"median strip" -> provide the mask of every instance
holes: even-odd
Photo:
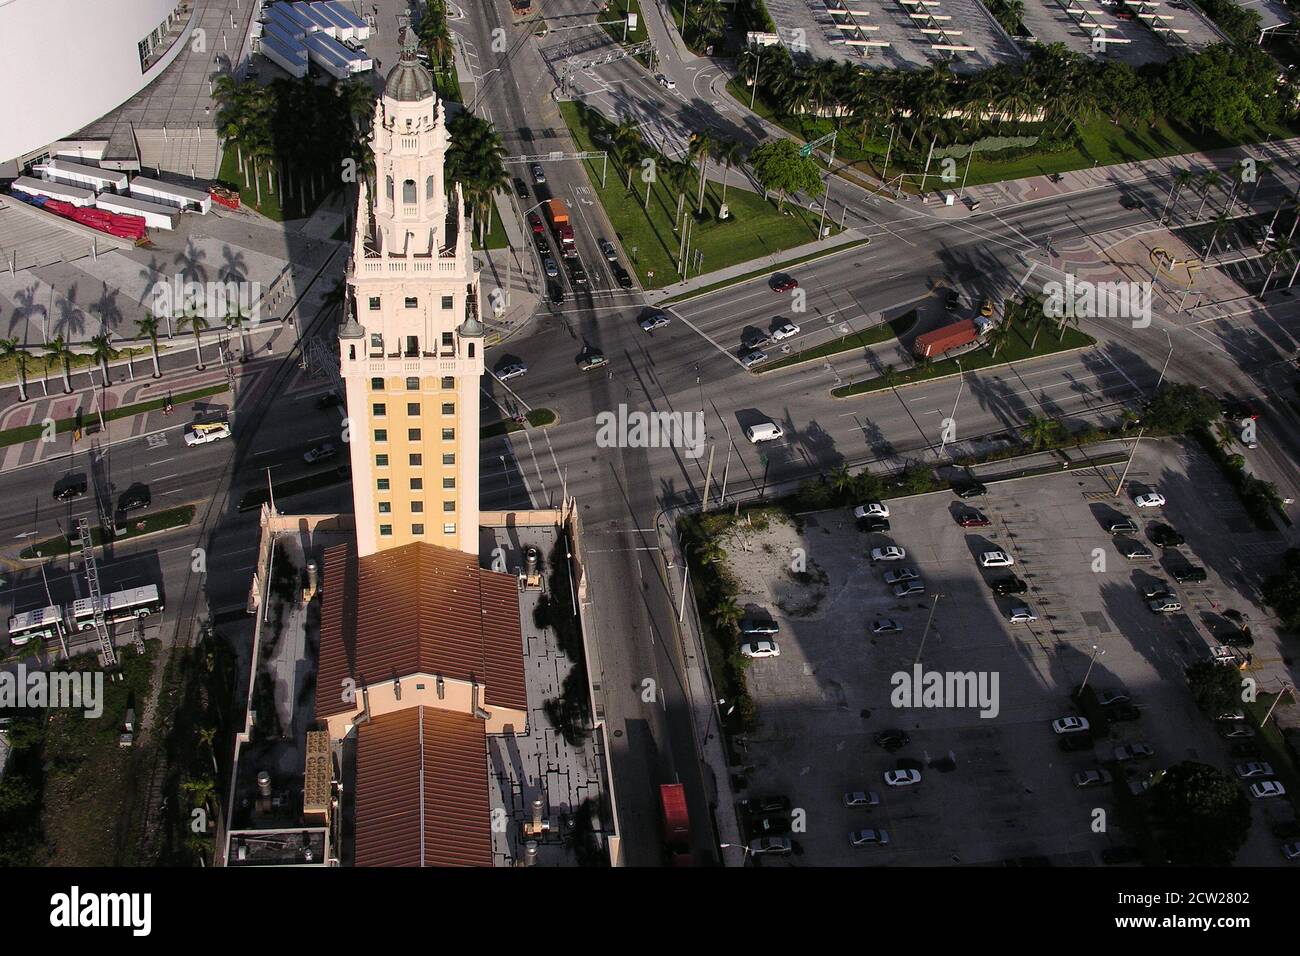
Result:
[[[147,535],[188,526],[192,522],[196,510],[194,505],[184,505],[125,520],[122,529],[111,535],[110,540],[116,543]],[[65,534],[33,544],[22,550],[19,557],[24,560],[67,555],[80,546],[80,538],[71,543]],[[101,546],[105,542],[104,528],[97,525],[91,528],[92,545]]]
[[[170,400],[173,406],[229,391],[229,384],[223,383],[169,397],[165,396],[159,398],[106,410],[102,414],[105,422],[127,418],[164,408]],[[42,437],[47,426],[44,422],[34,422],[30,424],[0,431],[0,447],[37,440]],[[82,412],[79,415],[54,421],[54,433],[61,433],[98,424],[98,413]]]
[[[760,375],[888,341],[906,334],[917,321],[917,310],[912,310],[904,315],[892,320],[878,324],[860,332],[852,333],[786,357],[774,362],[755,367],[753,371]]]
[[[871,243],[870,237],[865,237],[824,250],[820,250],[767,267],[717,282],[661,300],[658,304],[664,306],[692,300],[763,276],[782,271],[792,267],[835,255]]]

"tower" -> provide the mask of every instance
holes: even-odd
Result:
[[[389,74],[373,120],[374,194],[366,181],[360,183],[353,247],[348,268],[345,322],[340,330],[341,369],[346,392],[358,556],[421,540],[477,555],[478,526],[479,379],[483,371],[483,328],[478,318],[478,275],[471,252],[470,233],[459,184],[449,192],[443,174],[449,140],[443,111],[429,73],[416,59],[414,33],[405,29],[399,62]]]

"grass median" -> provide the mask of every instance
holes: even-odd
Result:
[[[112,536],[112,541],[118,543],[145,535],[188,526],[193,520],[196,509],[194,505],[185,505],[146,514],[122,518],[122,529]],[[80,547],[79,540],[74,544],[65,536],[59,536],[30,545],[20,553],[20,559],[29,560],[36,558],[67,555]],[[92,543],[97,546],[104,544],[104,528],[97,525],[91,528]]]
[[[868,236],[829,249],[821,250],[791,259],[776,263],[770,267],[755,270],[727,279],[712,283],[697,289],[661,300],[660,305],[669,305],[696,298],[760,277],[785,271],[792,267],[841,253],[854,248],[867,245],[872,241]]]
[[[755,368],[756,373],[763,374],[792,366],[885,342],[906,334],[917,321],[917,312],[912,310],[898,318],[873,326],[860,332],[848,334],[781,359]]]
[[[500,436],[524,429],[526,424],[510,419],[506,419],[482,427],[480,431],[480,438],[488,438]],[[529,411],[525,416],[528,427],[542,427],[553,425],[558,419],[557,413],[548,408],[537,408]]]
[[[103,413],[104,421],[112,421],[135,416],[164,408],[168,401],[167,395],[158,398],[110,409]],[[0,447],[32,441],[41,438],[46,426],[42,423],[36,422],[30,424],[0,431]],[[80,423],[83,427],[98,424],[98,413],[82,409],[80,419],[76,416],[53,421],[55,434],[74,430]],[[229,391],[229,385],[224,383],[171,396],[171,401],[174,406]]]
[[[238,511],[247,511],[256,509],[269,502],[272,492],[276,500],[317,490],[350,480],[350,466],[343,465],[335,468],[275,483],[270,491],[263,485],[257,486],[244,493],[238,504]]]
[[[699,172],[653,153],[655,177],[649,188],[649,201],[646,209],[647,185],[641,178],[642,165],[632,167],[630,187],[623,178],[628,174],[610,154],[605,187],[600,186],[602,160],[586,159],[589,176],[643,289],[657,289],[687,278],[675,270],[682,235],[674,230],[679,195],[684,194],[688,210],[695,212]],[[783,210],[757,194],[734,186],[725,191],[730,217],[724,221],[716,218],[722,199],[722,185],[709,180],[705,187],[704,211],[692,225],[689,276],[767,257],[817,239],[818,217],[787,201]],[[615,126],[599,114],[578,102],[560,103],[560,109],[580,151],[601,151],[612,141]],[[839,228],[828,222],[833,235]]]
[[[986,346],[953,358],[916,366],[904,371],[890,371],[867,380],[836,388],[830,393],[838,399],[885,389],[928,381],[954,374],[1010,364],[1019,361],[1088,347],[1096,343],[1094,338],[1075,329],[1065,329],[1060,339],[1052,332],[1041,332],[1032,348],[1033,337],[1018,323],[1013,323],[1007,342],[995,353]]]

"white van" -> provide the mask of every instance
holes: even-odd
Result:
[[[782,438],[784,433],[780,425],[772,421],[753,424],[745,427],[744,432],[749,441],[756,444],[761,442],[774,440]]]

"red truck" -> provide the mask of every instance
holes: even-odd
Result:
[[[663,840],[673,866],[694,866],[694,861],[691,849],[690,824],[684,787],[680,784],[666,784],[660,786],[660,796],[663,830]]]
[[[918,336],[913,342],[913,353],[918,358],[933,359],[978,342],[980,337],[974,320],[962,320]]]
[[[546,207],[554,235],[560,247],[561,255],[566,258],[572,258],[577,256],[576,244],[574,234],[567,207],[562,199],[551,199],[547,201]]]

